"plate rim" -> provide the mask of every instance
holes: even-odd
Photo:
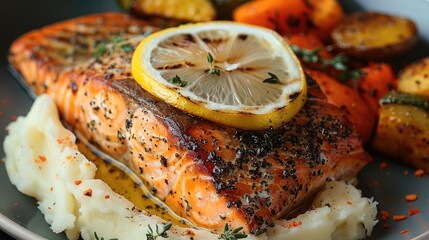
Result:
[[[0,229],[7,233],[9,235],[17,239],[34,240],[47,240],[47,239],[22,226],[1,213],[0,214]]]

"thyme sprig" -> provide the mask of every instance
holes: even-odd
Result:
[[[116,35],[109,40],[104,40],[99,42],[95,47],[95,48],[93,56],[96,60],[102,56],[107,52],[111,54],[118,49],[124,52],[134,51],[134,47],[130,44],[133,42],[137,42],[140,41],[144,38],[150,34],[150,32],[146,32],[143,34],[141,34],[131,38],[127,39],[123,39],[120,35]]]
[[[268,83],[275,84],[280,83],[280,81],[278,77],[274,74],[270,72],[268,72],[268,74],[270,77],[265,79],[264,81],[263,79],[263,83]]]
[[[224,229],[222,233],[219,237],[218,239],[232,240],[241,239],[247,238],[247,235],[243,233],[240,233],[240,232],[243,228],[244,227],[239,227],[235,229],[230,229],[228,223],[226,223],[224,227]]]
[[[175,76],[172,80],[172,83],[177,86],[183,87],[187,86],[187,82],[182,80],[180,77],[181,76],[176,75]]]
[[[220,70],[215,68],[214,64],[214,60],[213,57],[210,52],[208,52],[207,59],[207,60],[210,65],[209,73],[212,74],[217,74],[215,75],[220,76]]]
[[[346,64],[351,60],[345,55],[339,54],[334,57],[330,59],[322,57],[320,54],[321,48],[317,48],[313,50],[302,49],[295,45],[291,45],[291,48],[296,55],[301,58],[303,62],[310,63],[321,63],[321,67],[324,68],[331,67],[335,69],[343,72],[339,79],[340,81],[344,82],[350,79],[356,84],[358,79],[362,77],[363,74],[361,70],[351,70]]]
[[[149,224],[148,227],[149,229],[146,235],[147,240],[155,240],[159,238],[157,237],[167,238],[169,237],[167,233],[168,230],[172,227],[173,223],[169,222],[169,223],[163,225],[163,228],[161,232],[159,232],[159,228],[158,225],[154,225],[156,226],[155,233],[153,230],[151,226]]]

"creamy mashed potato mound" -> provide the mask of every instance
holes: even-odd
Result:
[[[104,182],[94,178],[97,167],[78,151],[73,133],[62,126],[57,109],[52,99],[45,94],[37,98],[27,117],[20,117],[8,126],[9,133],[4,142],[4,148],[6,155],[6,169],[12,183],[23,193],[36,198],[39,206],[51,228],[56,233],[65,232],[69,239],[78,239],[80,235],[84,239],[95,239],[95,234],[101,239],[145,239],[150,227],[155,230],[157,225],[161,230],[165,222],[161,218],[137,209],[134,205],[123,197],[117,194]],[[275,227],[270,229],[267,233],[256,237],[248,234],[248,239],[361,239],[371,234],[373,227],[377,222],[375,218],[377,213],[376,204],[372,199],[362,197],[360,191],[353,186],[342,182],[333,181],[326,184],[325,188],[316,198],[313,203],[314,209],[293,219],[277,221]],[[174,226],[167,232],[170,239],[218,239],[218,235],[212,233],[206,230],[199,230]]]

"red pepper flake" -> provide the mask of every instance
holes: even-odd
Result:
[[[2,117],[3,116],[3,112],[0,112],[0,117]]]
[[[388,163],[386,162],[382,162],[380,165],[380,169],[382,169],[382,170],[387,168],[388,167]]]
[[[289,229],[294,227],[301,226],[302,225],[302,221],[295,222],[297,221],[292,220],[289,225],[288,227]]]
[[[408,212],[409,216],[415,215],[420,213],[420,210],[416,208],[417,209],[410,209]]]
[[[409,171],[407,170],[405,170],[403,174],[406,176],[410,175],[409,174]]]
[[[419,169],[417,170],[416,170],[414,174],[416,178],[417,177],[421,177],[425,175],[425,171],[423,169]]]
[[[50,191],[53,192],[53,187],[50,187]]]
[[[348,206],[349,205],[352,205],[352,202],[351,201],[347,201]]]
[[[389,228],[391,226],[388,224],[383,224],[383,228]]]
[[[75,185],[79,185],[83,182],[81,180],[77,180],[73,183],[75,183]]]
[[[109,199],[110,197],[110,195],[106,194],[105,197],[105,199]]]
[[[46,161],[46,157],[41,155],[39,155],[38,158],[43,162],[45,162]]]
[[[9,100],[5,98],[1,100],[2,104],[5,105],[9,103]]]
[[[401,221],[406,219],[408,217],[404,215],[394,215],[393,218],[393,220],[397,221]]]
[[[380,213],[381,218],[383,221],[387,221],[389,219],[390,215],[387,211],[383,210],[381,210]]]
[[[11,118],[12,121],[16,121],[17,117],[16,115],[12,115]]]
[[[406,200],[407,201],[415,201],[417,199],[417,195],[415,194],[408,194],[408,196],[407,194],[405,198]]]
[[[411,230],[405,229],[407,230],[403,230],[399,233],[401,234],[404,234],[409,232]]]
[[[84,191],[83,194],[84,195],[90,197],[92,196],[92,189],[88,189]]]

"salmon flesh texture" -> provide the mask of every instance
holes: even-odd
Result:
[[[309,82],[310,94],[304,107],[291,121],[277,128],[260,131],[246,131],[221,125],[189,115],[170,106],[146,92],[133,80],[130,67],[133,50],[146,33],[156,31],[160,28],[120,13],[103,13],[73,19],[30,32],[17,39],[10,48],[9,61],[37,94],[47,93],[54,98],[64,120],[79,133],[107,154],[123,162],[138,174],[155,196],[165,202],[174,212],[201,227],[220,232],[227,222],[233,228],[242,227],[249,232],[257,235],[273,225],[273,220],[291,217],[305,207],[307,202],[331,179],[346,180],[354,177],[362,167],[370,161],[370,157],[364,150],[360,139],[340,110],[326,102],[314,82]],[[100,51],[100,43],[105,45]]]

